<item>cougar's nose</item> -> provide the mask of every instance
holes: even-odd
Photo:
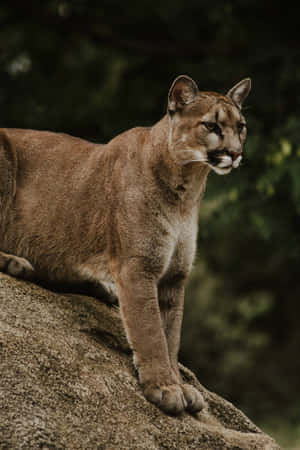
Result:
[[[240,151],[230,151],[228,152],[234,162],[240,155],[241,157],[242,153],[241,151]]]

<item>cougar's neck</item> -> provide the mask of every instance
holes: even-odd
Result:
[[[165,193],[169,201],[173,202],[198,202],[201,198],[205,190],[207,177],[209,171],[209,167],[201,163],[192,163],[183,165],[182,162],[170,148],[170,124],[167,114],[162,120],[153,126],[150,132],[150,155],[149,153],[151,168],[154,176],[157,183]]]

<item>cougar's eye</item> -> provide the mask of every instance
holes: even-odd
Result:
[[[211,132],[215,132],[217,134],[221,134],[221,130],[217,123],[213,122],[202,122],[202,123],[206,128],[207,130]]]
[[[246,125],[246,124],[242,122],[238,122],[237,126],[239,134],[241,133]]]

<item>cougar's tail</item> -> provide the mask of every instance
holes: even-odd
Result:
[[[17,154],[15,149],[13,145],[5,131],[0,129],[0,209],[4,209],[6,205],[8,205],[14,197],[16,193],[16,186],[17,164]],[[1,210],[0,213],[1,216]]]

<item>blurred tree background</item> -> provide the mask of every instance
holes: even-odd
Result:
[[[244,110],[248,123],[248,134],[243,167],[226,177],[209,176],[208,188],[201,212],[197,261],[187,295],[181,360],[196,372],[203,384],[232,401],[259,424],[275,435],[288,448],[300,448],[300,444],[287,443],[300,437],[300,269],[300,62],[299,5],[286,7],[282,2],[242,0],[217,2],[193,0],[133,1],[104,0],[100,1],[29,0],[25,2],[2,0],[0,7],[0,104],[1,126],[61,131],[103,143],[127,128],[155,123],[165,112],[167,91],[174,77],[185,72],[197,81],[200,89],[225,92],[242,78],[250,76],[254,86]]]

